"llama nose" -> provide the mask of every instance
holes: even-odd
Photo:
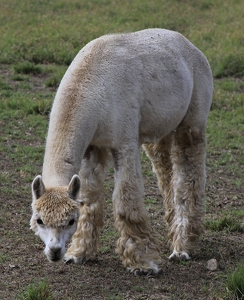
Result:
[[[63,248],[59,247],[51,247],[50,249],[54,254],[58,254],[61,250]]]

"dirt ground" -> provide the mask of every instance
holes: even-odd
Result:
[[[161,252],[163,260],[162,271],[155,277],[134,276],[124,269],[118,256],[115,252],[115,243],[117,236],[113,233],[113,223],[111,198],[113,186],[113,178],[109,172],[107,179],[106,189],[105,225],[103,229],[100,251],[95,258],[84,265],[65,264],[61,262],[55,263],[49,263],[43,253],[44,246],[40,239],[28,228],[31,215],[31,198],[30,187],[31,181],[26,182],[26,174],[21,173],[22,162],[8,155],[13,151],[13,144],[34,146],[44,144],[43,140],[32,131],[27,139],[15,140],[11,133],[6,133],[7,120],[1,120],[0,129],[0,134],[5,137],[2,141],[3,145],[8,147],[8,151],[0,152],[1,172],[8,180],[0,182],[0,203],[1,207],[0,214],[0,299],[18,299],[19,293],[25,291],[31,282],[38,283],[45,278],[51,287],[56,299],[149,299],[179,299],[188,300],[221,299],[225,293],[226,274],[233,269],[239,262],[244,260],[243,233],[223,231],[214,232],[207,230],[200,242],[198,248],[192,253],[190,262],[169,262],[167,258],[171,253],[166,241],[167,229],[164,221],[163,200],[158,190],[155,176],[144,176],[145,182],[145,201],[155,230],[161,237]],[[223,170],[213,172],[211,165],[217,158],[209,155],[207,159],[206,215],[206,219],[217,218],[225,211],[243,208],[242,200],[243,188],[231,185],[231,178],[235,176]],[[207,262],[213,258],[217,260],[217,269],[211,272],[207,267]],[[42,161],[38,161],[33,167],[33,174],[38,174],[41,170]],[[146,162],[143,166],[144,174],[150,167]]]

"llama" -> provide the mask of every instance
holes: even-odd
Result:
[[[142,145],[151,160],[164,201],[165,217],[168,227],[168,239],[172,247],[172,253],[168,259],[190,259],[189,253],[196,245],[203,232],[206,137],[206,123],[212,100],[213,84],[211,69],[205,56],[191,43],[179,33],[161,29],[148,29],[133,33],[105,35],[88,43],[77,55],[66,72],[57,91],[51,112],[44,159],[42,176],[37,176],[32,182],[32,208],[31,229],[42,239],[46,246],[44,251],[49,261],[56,261],[63,259],[67,262],[84,263],[97,252],[100,231],[103,225],[103,186],[106,168],[110,160],[113,161],[115,185],[113,195],[113,205],[115,225],[120,234],[116,249],[125,267],[135,274],[141,273],[156,274],[160,269],[162,262],[160,255],[159,243],[143,203],[143,182],[141,169],[140,150]],[[71,243],[65,254],[65,244],[72,235]]]

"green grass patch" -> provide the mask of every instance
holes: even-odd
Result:
[[[244,113],[244,96],[243,92],[244,84],[243,80],[232,78],[227,78],[220,80],[215,80],[215,89],[212,107],[209,116],[207,130],[208,146],[207,150],[208,154],[207,165],[213,170],[219,170],[225,168],[225,174],[230,175],[230,180],[234,182],[236,186],[240,186],[240,183],[243,182],[244,172],[244,168],[240,167],[244,165],[244,121],[243,117]]]
[[[45,83],[45,86],[48,87],[53,87],[57,88],[59,85],[62,78],[55,76],[50,77]]]
[[[231,92],[229,93],[238,92],[242,93],[244,90],[244,80],[235,78],[230,77],[220,80],[216,80],[215,83],[215,91],[220,89],[224,91]]]
[[[157,204],[157,200],[154,198],[145,197],[144,202],[145,205],[148,211],[149,210],[152,208]]]
[[[47,80],[45,82],[45,86],[47,87],[51,87],[57,89],[68,67],[65,65],[58,65],[50,64],[52,65],[47,65],[43,66],[44,72],[49,75],[48,76]]]
[[[29,76],[25,76],[24,74],[24,76],[19,74],[14,74],[11,78],[12,80],[17,81],[27,81],[31,78]]]
[[[244,298],[244,264],[241,264],[237,269],[237,270],[230,275],[228,277],[227,285],[228,299],[239,300],[243,300]]]
[[[37,114],[44,115],[48,115],[50,112],[53,100],[53,98],[40,95],[28,94],[24,94],[20,92],[16,92],[18,93],[12,93],[7,96],[3,97],[0,102],[0,110],[2,110],[2,115],[11,116],[17,112],[20,116],[24,116],[32,114],[37,115]]]
[[[8,255],[1,253],[0,254],[0,263],[3,263],[9,260],[10,260],[10,259],[9,255]],[[2,223],[1,219],[0,222],[1,223]]]
[[[3,80],[0,78],[0,90],[12,90],[11,86]]]
[[[216,78],[220,78],[233,76],[234,77],[239,77],[244,76],[244,57],[242,56],[230,54],[224,58],[218,69],[216,70],[215,75]]]
[[[79,50],[90,41],[104,34],[118,32],[134,31],[152,27],[172,29],[181,32],[203,51],[209,60],[215,77],[242,76],[244,71],[244,61],[243,57],[244,45],[242,22],[244,15],[244,1],[227,0],[224,4],[219,0],[182,1],[176,0],[169,1],[165,0],[141,1],[142,0],[128,1],[111,0],[101,1],[71,0],[67,3],[59,1],[48,2],[44,5],[34,0],[29,0],[27,9],[25,1],[10,0],[5,3],[0,12],[1,27],[2,37],[0,43],[1,56],[0,63],[6,63],[11,64],[25,61],[35,64],[48,64],[69,65]]]
[[[137,286],[133,286],[132,289],[134,292],[143,292],[144,288],[145,287]]]
[[[207,228],[213,231],[221,231],[226,230],[230,232],[244,232],[244,227],[242,224],[241,220],[238,219],[231,215],[226,215],[228,216],[224,216],[217,220],[207,220],[205,223]]]
[[[231,212],[232,215],[237,217],[240,218],[244,219],[244,209],[239,209],[241,210],[235,210]]]
[[[53,300],[55,299],[52,291],[49,285],[46,281],[41,281],[40,283],[36,284],[34,283],[28,286],[26,291],[18,296],[18,300]]]
[[[33,74],[35,75],[40,74],[42,73],[42,69],[41,66],[36,65],[30,62],[26,61],[13,66],[15,72],[19,74]]]
[[[101,236],[100,241],[101,239],[101,244],[99,248],[99,251],[102,253],[106,253],[111,251],[111,246],[113,246],[115,242],[116,239],[118,239],[119,235],[116,229],[114,227],[112,228],[103,228],[101,232]]]

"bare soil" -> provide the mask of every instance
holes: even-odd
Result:
[[[115,236],[111,234],[113,223],[111,198],[113,185],[112,174],[108,174],[106,189],[105,224],[102,234],[102,238],[100,250],[96,257],[84,265],[66,264],[59,262],[55,264],[49,263],[43,253],[44,246],[40,239],[29,229],[29,222],[31,215],[31,197],[30,188],[31,180],[27,180],[28,174],[21,172],[23,162],[13,158],[10,154],[14,149],[14,145],[28,145],[32,147],[43,145],[45,141],[35,134],[35,130],[31,130],[27,138],[15,140],[10,131],[7,135],[5,128],[9,125],[7,120],[1,120],[0,135],[5,137],[2,141],[3,145],[7,146],[8,150],[0,153],[1,172],[8,180],[0,182],[0,256],[0,299],[18,299],[19,293],[25,291],[31,282],[38,283],[45,278],[50,285],[56,299],[178,299],[200,299],[221,299],[225,293],[226,274],[235,268],[238,263],[244,260],[243,233],[223,231],[219,232],[206,231],[199,244],[198,248],[192,253],[190,262],[169,262],[167,258],[171,253],[166,241],[167,229],[164,221],[163,200],[158,190],[155,176],[144,176],[145,182],[145,199],[154,229],[161,238],[161,253],[164,262],[160,273],[156,277],[134,276],[124,269],[118,256],[115,252]],[[227,173],[226,169],[213,171],[210,165],[218,158],[214,156],[207,156],[207,168],[208,174],[206,192],[206,219],[217,218],[225,211],[243,208],[243,187],[232,186],[232,178],[236,175]],[[207,270],[207,261],[214,258],[217,260],[217,269],[213,271]],[[33,174],[38,175],[41,171],[42,161],[37,161],[33,168]],[[34,77],[33,83],[44,90],[43,78]],[[144,172],[151,167],[146,162],[143,166]],[[19,124],[24,123],[26,119],[22,119]],[[153,204],[150,203],[149,199],[153,199]]]

